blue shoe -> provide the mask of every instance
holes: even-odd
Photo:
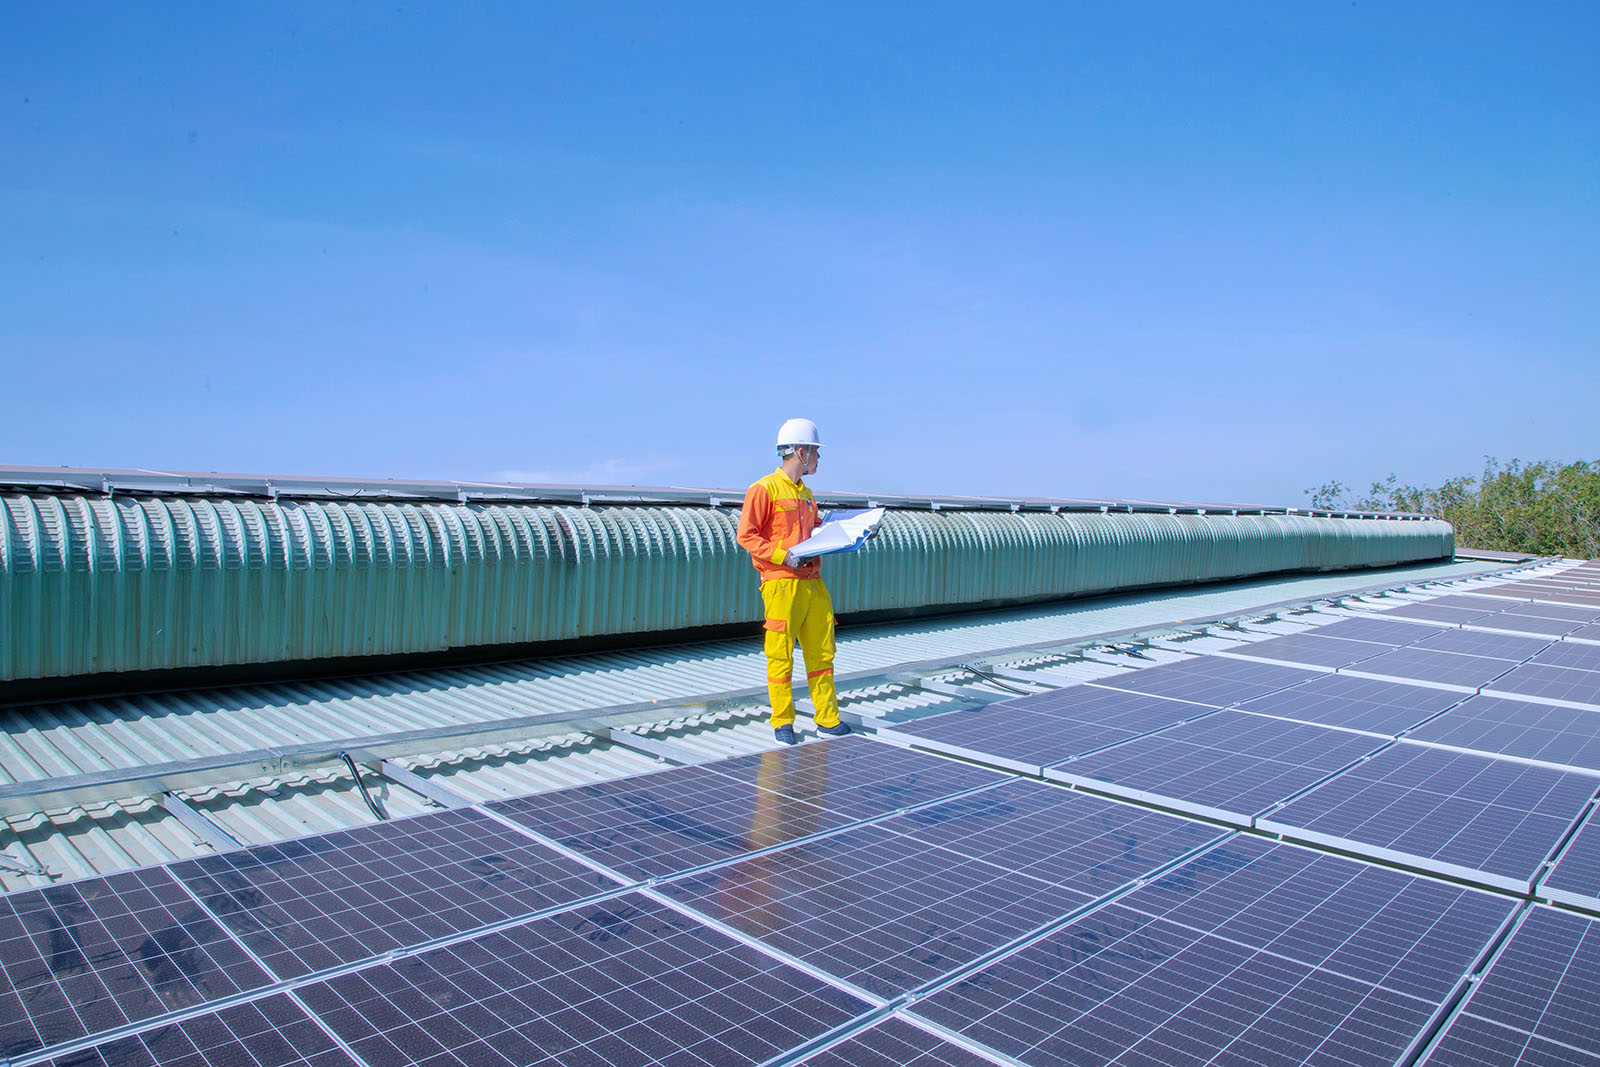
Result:
[[[775,739],[779,742],[788,745],[794,745],[799,743],[792,725],[785,725],[774,729]]]
[[[846,723],[842,721],[831,727],[824,727],[818,726],[817,729],[820,734],[832,737],[840,737],[848,735],[852,732],[851,727]]]

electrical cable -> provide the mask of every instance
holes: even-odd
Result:
[[[348,766],[362,797],[372,814],[380,821],[387,821],[390,817],[373,798],[364,782],[354,761],[348,752],[341,752],[338,757]]]
[[[1031,695],[1030,691],[1012,686],[999,679],[992,674],[973,665],[965,663],[958,665],[963,669],[978,676],[993,685],[1008,692],[1019,695]]]

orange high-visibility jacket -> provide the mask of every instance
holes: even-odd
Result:
[[[797,568],[784,566],[781,562],[789,548],[810,536],[819,523],[818,510],[809,488],[791,481],[780,468],[749,487],[746,493],[737,533],[738,543],[748,550],[762,582],[778,578],[820,578],[821,560],[813,557]]]

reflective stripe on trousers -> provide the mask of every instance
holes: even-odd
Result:
[[[761,583],[760,589],[765,609],[765,648],[773,728],[791,724],[796,716],[792,687],[794,643],[799,642],[806,663],[808,688],[818,727],[831,727],[839,723],[838,705],[833,676],[835,649],[835,623],[830,595],[821,579],[798,579],[778,578]]]

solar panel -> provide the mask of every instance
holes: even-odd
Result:
[[[1456,594],[1447,594],[1420,603],[1433,607],[1446,607],[1478,611],[1489,613],[1503,610],[1508,606],[1505,598]]]
[[[1341,674],[1332,674],[1238,705],[1237,711],[1276,716],[1319,725],[1366,731],[1393,736],[1435,715],[1459,701],[1462,696],[1456,692]]]
[[[170,869],[281,978],[293,978],[530,913],[615,888],[617,884],[477,811],[462,810],[428,814],[181,863]]]
[[[9,1059],[39,1049],[267,985],[271,980],[163,868],[150,868],[0,896],[0,1059]]]
[[[1581,670],[1544,664],[1527,663],[1516,667],[1484,688],[1485,693],[1529,699],[1538,702],[1552,702],[1600,708],[1600,672]]]
[[[1542,896],[1592,911],[1600,910],[1600,828],[1591,814],[1561,853],[1550,873],[1540,882],[1539,891]]]
[[[627,876],[641,879],[669,874],[850,824],[851,818],[749,782],[742,782],[698,765],[491,803],[491,808]],[[780,786],[784,764],[775,759],[770,783]]]
[[[1505,612],[1478,619],[1467,625],[1468,629],[1481,630],[1546,637],[1553,639],[1563,636],[1578,627],[1578,623],[1535,616],[1514,612]]]
[[[705,764],[706,769],[736,780],[752,783],[790,799],[812,803],[855,820],[866,819],[1010,779],[1009,775],[921,752],[916,752],[862,737],[773,749]]]
[[[807,1067],[992,1067],[993,1061],[962,1048],[900,1018],[892,1018],[804,1060]]]
[[[1578,1064],[1600,1064],[1600,1030],[1594,1010],[1600,964],[1600,931],[1595,920],[1545,907],[1534,907],[1512,935],[1506,947],[1476,984],[1457,1017],[1452,1019],[1425,1062],[1436,1067],[1460,1063],[1524,1064],[1533,1067],[1573,1067]]]
[[[1349,618],[1307,631],[1307,635],[1314,635],[1372,642],[1396,646],[1408,644],[1438,632],[1443,632],[1441,628],[1423,626],[1413,622],[1399,622],[1377,617],[1371,618]]]
[[[1458,653],[1520,662],[1534,655],[1550,643],[1540,638],[1458,629],[1425,637],[1410,646],[1416,648]]]
[[[1260,829],[1380,858],[1407,858],[1420,868],[1527,893],[1534,875],[1585,808],[1600,782],[1589,776],[1417,745],[1403,743],[1387,748],[1257,822]]]
[[[1232,650],[1231,655],[1291,664],[1332,668],[1344,666],[1386,651],[1394,646],[1388,644],[1321,636],[1308,632],[1261,641]]]
[[[658,892],[887,1000],[921,986],[991,950],[1058,919],[1094,899],[1089,893],[1013,872],[1001,864],[966,858],[875,826],[867,826],[661,885]]]
[[[868,1009],[868,1003],[636,893],[303,987],[298,994],[358,1056],[373,1065],[461,1062],[470,1063],[635,1065],[649,1063],[757,1064],[832,1029]]]
[[[1225,712],[1044,770],[1048,777],[1237,824],[1249,825],[1252,817],[1315,783],[1385,743],[1373,737],[1236,712]]]
[[[1519,603],[1509,606],[1504,610],[1521,615],[1584,624],[1595,622],[1600,613],[1588,607],[1545,603]]]
[[[1213,656],[1203,656],[1130,672],[1099,681],[1095,684],[1124,690],[1166,696],[1223,707],[1307,680],[1314,672],[1276,664],[1258,663]]]
[[[1579,644],[1568,641],[1561,641],[1549,645],[1542,651],[1532,657],[1531,662],[1556,666],[1595,671],[1600,671],[1600,645]]]
[[[1071,886],[1098,897],[1187,853],[1227,836],[1228,830],[1036,782],[1018,781],[914,812],[882,824],[927,845],[937,846],[1047,881]]]
[[[916,1004],[915,1013],[1030,1065],[1255,1063],[1396,1063],[1414,1045],[1513,910],[1513,902],[1475,891],[1253,839],[1237,839]]]
[[[880,735],[912,739],[917,743],[1038,776],[1043,766],[1215,711],[1209,706],[1094,686],[1076,686],[1003,702],[972,711],[957,711],[899,724]]]
[[[82,1052],[61,1056],[47,1062],[53,1067],[179,1067],[358,1067],[308,1015],[285,994],[279,994],[178,1022],[166,1024],[132,1036],[111,1041]]]
[[[1409,738],[1489,753],[1496,753],[1574,767],[1600,770],[1600,716],[1589,711],[1488,696],[1475,696],[1409,734]]]
[[[1347,673],[1434,686],[1465,692],[1472,692],[1508,670],[1513,664],[1505,660],[1407,647],[1395,649],[1348,668]]]
[[[1468,608],[1440,605],[1434,602],[1426,602],[1407,605],[1383,611],[1384,619],[1406,619],[1455,625],[1473,621],[1495,613],[1496,609]]]

